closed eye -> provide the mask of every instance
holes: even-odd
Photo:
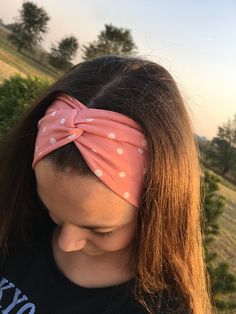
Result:
[[[105,232],[98,232],[92,229],[89,229],[90,233],[91,233],[96,237],[105,238],[103,237],[108,237],[113,235],[113,231]],[[50,217],[51,215],[51,219],[54,219],[53,220],[56,224],[61,225],[61,224],[58,219],[57,219],[54,217],[53,217],[54,215],[46,208],[49,214]]]
[[[90,229],[90,231],[94,236],[99,237],[103,237],[101,238],[112,236],[113,234],[113,232],[112,231],[106,232],[97,232],[92,229]]]

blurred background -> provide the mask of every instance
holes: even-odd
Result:
[[[176,81],[192,120],[194,133],[199,147],[203,169],[203,180],[205,193],[203,203],[206,219],[206,228],[204,236],[204,245],[208,270],[211,276],[212,288],[219,313],[236,313],[236,174],[236,42],[235,38],[236,22],[236,1],[232,0],[204,0],[193,1],[181,0],[177,1],[165,0],[133,0],[127,1],[83,0],[45,0],[29,1],[15,0],[5,1],[1,0],[0,23],[0,141],[25,109],[36,97],[56,79],[79,62],[101,55],[111,54],[139,56],[158,63],[166,68]]]

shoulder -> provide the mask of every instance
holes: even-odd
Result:
[[[165,289],[162,290],[153,294],[148,294],[146,293],[142,295],[143,303],[140,302],[137,295],[138,291],[136,278],[129,283],[131,284],[123,286],[126,290],[127,294],[123,302],[120,303],[121,309],[117,313],[142,314],[190,314],[192,313],[187,307],[185,303],[181,298],[176,296],[172,291]],[[149,311],[143,304],[145,301],[149,308],[152,312]],[[115,308],[112,313],[116,313]]]
[[[145,295],[145,300],[148,304],[152,310],[152,314],[190,314],[192,313],[187,307],[184,301],[179,297],[174,296],[172,292],[166,289],[165,288],[162,292],[154,294],[155,295]],[[145,313],[149,313],[146,308],[142,305],[142,312],[137,312],[140,313]]]
[[[178,314],[190,314],[191,312],[188,308],[185,303],[186,303],[183,299],[174,295],[172,291],[165,289],[164,289],[161,294],[158,298],[158,302],[160,303],[160,307],[159,312],[155,312],[153,313],[168,314]]]

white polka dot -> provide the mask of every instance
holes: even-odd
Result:
[[[95,148],[91,147],[90,149],[96,153],[97,151]]]
[[[40,125],[41,121],[40,119],[38,122],[38,125]]]
[[[127,175],[126,174],[124,171],[120,171],[122,172],[119,172],[119,176],[123,178]]]
[[[146,138],[145,140],[144,138],[141,142],[142,147],[143,146],[146,146],[147,144]]]
[[[44,127],[42,131],[44,133],[46,131],[46,127]]]
[[[116,135],[113,133],[109,133],[108,136],[111,140],[112,139],[116,138]]]
[[[123,154],[124,150],[121,148],[117,148],[117,150],[116,150],[118,154],[121,154],[119,155]]]
[[[40,156],[42,153],[43,152],[39,152],[38,156]]]
[[[63,118],[60,120],[60,124],[63,125],[65,121],[65,118]]]
[[[56,139],[54,138],[50,138],[50,143],[52,144],[56,143]]]
[[[123,194],[124,198],[129,198],[130,194],[127,192],[126,192]]]
[[[89,122],[95,121],[94,120],[94,118],[86,118],[85,120]]]
[[[76,135],[75,133],[70,135],[66,138],[73,139],[75,138],[77,134]]]
[[[138,148],[138,151],[141,155],[143,153],[143,149],[142,148]]]
[[[103,176],[102,175],[102,171],[98,169],[95,170],[95,175],[99,177]]]
[[[37,153],[38,149],[38,146],[36,146],[35,150]]]
[[[56,112],[57,111],[53,111],[51,114],[51,116],[55,116]]]

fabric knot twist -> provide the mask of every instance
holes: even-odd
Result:
[[[140,199],[143,183],[144,176],[146,172],[147,146],[147,142],[141,128],[135,121],[123,114],[108,110],[88,108],[75,98],[65,95],[58,97],[50,106],[47,110],[44,116],[38,123],[38,132],[35,144],[34,158],[32,165],[33,169],[39,160],[51,152],[73,141],[79,150],[89,167],[100,180],[121,197],[133,205],[139,208]]]

